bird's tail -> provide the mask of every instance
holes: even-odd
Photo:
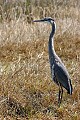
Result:
[[[72,95],[73,89],[70,78],[68,84],[69,82],[69,85],[68,94]]]

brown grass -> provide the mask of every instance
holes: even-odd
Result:
[[[80,120],[80,67],[79,69],[80,63],[80,31],[79,33],[80,27],[80,20],[79,18],[80,14],[78,6],[74,6],[75,2],[74,1],[69,4],[67,3],[66,7],[64,7],[64,2],[61,4],[55,3],[55,6],[53,10],[50,3],[47,7],[47,3],[43,3],[43,7],[39,2],[39,6],[35,8],[33,7],[32,11],[33,19],[42,18],[40,17],[48,16],[48,15],[54,17],[56,19],[57,29],[55,36],[55,49],[57,53],[60,57],[66,66],[70,74],[71,80],[72,78],[73,90],[73,95],[71,96],[67,95],[66,90],[64,90],[63,100],[60,108],[59,109],[57,104],[58,92],[58,86],[52,81],[50,71],[48,55],[48,39],[50,31],[51,30],[50,25],[46,24],[42,24],[36,23],[34,24],[29,22],[26,18],[26,14],[24,14],[20,11],[19,18],[18,16],[13,19],[14,17],[9,18],[11,19],[6,19],[3,11],[2,13],[2,17],[0,25],[0,119],[3,120],[5,119],[10,120],[17,120],[15,119],[25,120],[29,119],[30,120]],[[14,16],[15,10],[13,13],[13,8],[10,8],[11,14],[10,12],[10,16]],[[44,14],[43,15],[39,10],[40,14],[37,13],[37,9],[42,10]],[[48,11],[49,12],[46,16],[45,12],[47,8]],[[22,10],[22,6],[19,6],[19,10],[21,10]],[[30,16],[27,17],[31,20]]]

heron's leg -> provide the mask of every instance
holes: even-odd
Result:
[[[63,93],[63,89],[61,85],[59,85],[59,91],[58,102],[59,108],[62,100]]]
[[[61,98],[60,98],[62,102],[63,93],[63,89],[61,85]]]
[[[60,101],[61,92],[60,87],[59,85],[59,90],[58,101],[58,105],[60,108],[61,99]]]

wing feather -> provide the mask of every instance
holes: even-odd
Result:
[[[63,64],[63,63],[56,62],[56,64],[54,66],[54,72],[56,81],[57,81],[67,90],[69,94],[72,94],[72,86],[70,78],[68,73],[64,65]]]

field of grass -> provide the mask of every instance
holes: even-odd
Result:
[[[27,1],[29,2],[23,3],[19,2],[15,4],[9,3],[0,5],[0,120],[80,120],[80,4],[79,0],[73,0],[63,1],[59,2],[59,0],[52,0],[45,2],[47,0],[41,0],[37,4],[37,0],[33,0],[33,2]],[[56,22],[57,26],[55,37],[54,36],[55,42],[55,48],[56,52],[63,62],[67,68],[69,72],[73,87],[73,92],[72,96],[68,95],[65,89],[64,90],[63,98],[60,109],[57,104],[58,94],[58,86],[53,82],[51,78],[49,62],[48,55],[48,40],[51,27],[48,23],[33,23],[32,20],[42,18],[46,16],[50,16],[54,18]]]

